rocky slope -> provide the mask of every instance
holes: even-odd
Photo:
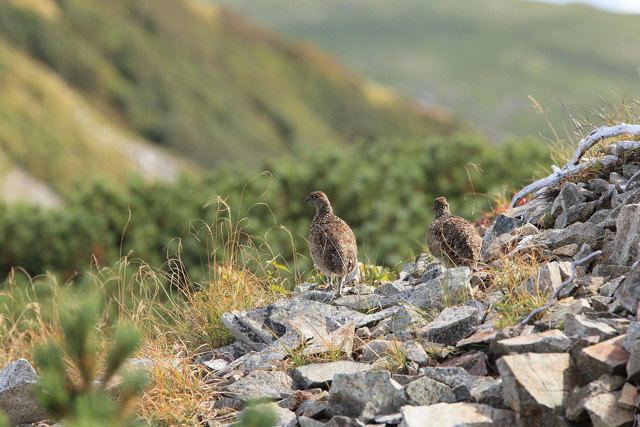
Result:
[[[214,406],[241,410],[249,400],[262,397],[275,401],[262,405],[263,410],[276,411],[280,426],[468,426],[475,425],[534,426],[567,425],[632,426],[636,420],[640,374],[640,264],[637,259],[640,240],[640,188],[634,184],[640,173],[638,158],[639,141],[625,141],[604,148],[612,158],[579,162],[580,174],[565,174],[560,181],[549,180],[538,198],[499,214],[483,238],[484,267],[474,272],[467,267],[447,268],[423,255],[404,267],[397,280],[371,286],[361,283],[350,287],[349,293],[332,302],[330,293],[311,283],[297,285],[292,298],[280,300],[269,306],[223,314],[222,321],[236,339],[233,344],[199,356],[195,363],[207,365],[211,381],[220,382],[221,395]],[[640,126],[622,128],[614,137],[630,133],[640,136]],[[549,304],[535,316],[526,315],[549,300]],[[505,326],[509,313],[516,313],[510,326]],[[0,374],[8,375],[17,369],[13,365]],[[577,170],[568,165],[553,172]],[[593,135],[613,135],[604,131]],[[587,142],[602,143],[603,138]]]

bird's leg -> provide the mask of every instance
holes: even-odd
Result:
[[[344,277],[338,277],[338,283],[335,291],[333,295],[335,299],[336,298],[339,298],[341,295],[341,289],[344,282],[346,276],[342,276]]]

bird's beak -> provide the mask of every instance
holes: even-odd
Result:
[[[308,196],[303,200],[306,202],[310,201],[312,199],[310,198],[312,197]]]

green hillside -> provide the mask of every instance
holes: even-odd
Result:
[[[360,138],[409,137],[448,133],[454,126],[448,118],[431,114],[375,86],[364,83],[331,58],[307,46],[280,41],[275,35],[253,26],[234,13],[194,0],[11,0],[0,5],[0,147],[7,159],[64,192],[74,180],[83,180],[95,174],[116,177],[139,171],[134,162],[147,162],[135,156],[124,156],[123,140],[132,140],[138,149],[151,150],[149,142],[210,168],[229,161],[256,167],[262,159],[289,151],[296,146],[339,146]],[[197,170],[183,162],[170,168]],[[151,170],[164,170],[165,161]]]
[[[233,6],[247,15],[295,39],[307,39],[336,55],[359,72],[408,95],[449,107],[458,115],[495,138],[508,134],[538,133],[547,129],[546,120],[536,113],[528,96],[534,97],[548,113],[554,125],[561,128],[571,121],[556,100],[564,102],[574,115],[581,116],[603,97],[616,102],[626,90],[632,98],[640,93],[638,29],[640,25],[640,16],[611,14],[580,5],[560,6],[515,0],[477,0],[464,2],[444,0],[351,0],[296,1],[284,0],[214,0]]]

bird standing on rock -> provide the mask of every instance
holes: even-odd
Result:
[[[448,203],[444,197],[439,197],[434,202],[434,207],[435,218],[428,228],[426,238],[427,244],[432,255],[442,261],[447,267],[464,266],[475,268],[480,258],[480,253],[482,242],[482,238],[472,224],[465,219],[451,214]]]
[[[309,247],[312,259],[317,269],[326,275],[332,284],[335,277],[338,281],[334,295],[339,297],[342,286],[346,278],[357,266],[357,248],[355,235],[345,221],[333,214],[333,209],[326,194],[320,191],[314,191],[308,195],[305,201],[313,203],[316,209],[315,215],[311,223],[309,238]]]

